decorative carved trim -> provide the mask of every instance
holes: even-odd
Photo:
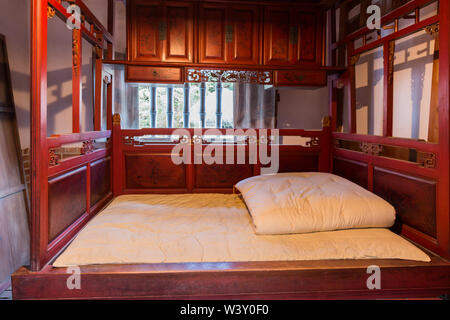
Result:
[[[356,55],[350,57],[350,65],[353,66],[358,62],[360,58],[360,54],[356,54]]]
[[[271,71],[231,70],[208,69],[190,68],[186,68],[186,78],[188,82],[235,82],[248,83],[269,84],[273,84],[273,75]]]
[[[123,143],[126,145],[132,146],[139,145],[140,143],[140,142],[136,140],[134,136],[124,136],[123,139]]]
[[[78,68],[79,67],[78,63],[79,59],[79,51],[80,45],[78,37],[74,36],[73,37],[72,45],[73,61],[73,66],[74,68]]]
[[[60,156],[56,154],[55,149],[51,149],[47,152],[49,152],[49,166],[55,166],[59,164]]]
[[[388,63],[388,81],[390,85],[393,83],[394,62],[395,48],[395,43],[394,41],[390,41],[389,44]]]
[[[85,141],[84,142],[83,140],[81,154],[85,154],[92,153],[94,150],[93,140],[92,139]]]
[[[110,84],[111,82],[111,80],[109,76],[105,76],[103,79],[104,84]]]
[[[432,153],[418,152],[417,155],[417,162],[419,166],[426,168],[435,168],[436,166],[436,155]]]
[[[47,8],[47,17],[50,19],[54,17],[56,13],[55,9],[52,6],[48,5]]]
[[[425,27],[425,31],[432,36],[436,35],[437,36],[439,32],[439,23],[438,23]]]
[[[310,141],[308,141],[307,140],[306,145],[311,147],[318,146],[320,145],[320,141],[319,137],[311,137]]]
[[[330,127],[331,123],[331,117],[327,116],[324,116],[322,119],[322,126],[323,128],[328,127]]]
[[[113,116],[113,125],[120,125],[121,123],[121,119],[120,114],[116,113]]]
[[[375,156],[379,156],[383,149],[383,147],[382,145],[364,142],[361,142],[360,145],[361,151],[364,153]]]

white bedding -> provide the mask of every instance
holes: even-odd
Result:
[[[301,234],[279,235],[256,235],[253,228],[252,220],[242,200],[236,195],[210,194],[185,194],[181,195],[130,195],[118,197],[103,211],[90,222],[52,265],[56,267],[96,264],[119,264],[189,262],[274,261],[301,260],[350,259],[364,259],[387,258],[423,261],[430,261],[429,257],[422,251],[401,237],[386,229],[359,229]]]

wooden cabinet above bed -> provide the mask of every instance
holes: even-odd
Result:
[[[266,4],[235,1],[231,3],[208,1],[169,1],[147,0],[130,0],[128,6],[128,60],[132,62],[165,63],[179,63],[207,68],[211,66],[263,68],[277,67],[308,68],[313,69],[321,66],[323,51],[324,10],[320,7],[310,7],[288,4]]]

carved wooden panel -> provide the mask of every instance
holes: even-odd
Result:
[[[291,11],[289,8],[267,7],[265,11],[264,36],[264,63],[272,65],[272,64],[281,65],[290,64],[293,57],[293,46],[291,43],[290,35],[291,29]]]
[[[193,26],[194,22],[193,15],[193,3],[183,2],[176,2],[172,1],[167,3],[167,6],[165,14],[165,20],[168,26],[162,26],[167,28],[166,33],[166,38],[164,41],[164,48],[163,61],[170,62],[193,62]]]
[[[333,173],[353,182],[367,189],[368,187],[368,165],[365,163],[346,159],[340,158],[334,158],[333,163]]]
[[[172,67],[158,67],[136,66],[127,66],[126,71],[126,80],[130,82],[147,82],[162,83],[160,82],[169,83],[182,83],[183,81],[182,68]]]
[[[90,193],[90,206],[92,207],[107,196],[112,191],[111,178],[111,158],[107,158],[98,161],[91,164]]]
[[[397,214],[396,226],[399,227],[403,224],[410,226],[432,237],[436,237],[436,181],[416,177],[411,175],[403,174],[375,167],[373,176],[374,180],[374,193],[391,203],[395,207]]]
[[[319,33],[317,22],[318,18],[316,12],[297,12],[298,19],[294,19],[298,22],[299,30],[298,34],[300,39],[297,42],[297,62],[301,63],[306,61],[311,62],[316,62],[316,54],[317,44],[321,43],[316,43],[317,39],[321,39],[322,37]]]
[[[238,182],[253,175],[253,165],[247,164],[237,165],[239,164],[230,165],[220,164],[216,164],[208,165],[205,164],[201,165],[195,165],[195,188],[231,188]]]
[[[131,60],[160,61],[162,60],[162,48],[160,38],[161,33],[164,26],[163,15],[163,9],[159,2],[138,0],[134,0],[131,4],[131,16],[134,18],[130,20],[131,37],[128,40],[128,44],[131,49]]]
[[[275,72],[275,82],[277,86],[293,86],[291,85],[300,86],[326,86],[327,82],[326,72],[322,71],[297,70],[279,70]]]
[[[214,4],[200,4],[199,23],[199,63],[221,63],[225,62],[227,53],[226,32],[227,27],[226,24],[226,5]]]
[[[48,197],[49,217],[48,222],[49,226],[48,233],[49,241],[53,240],[57,236],[74,222],[82,215],[86,212],[87,198],[87,167],[83,167],[60,176],[48,181]]]
[[[260,55],[259,36],[259,8],[255,6],[240,6],[229,7],[229,19],[228,24],[232,30],[232,37],[229,50],[228,62],[232,64],[258,64]]]
[[[172,162],[171,155],[170,153],[160,153],[152,154],[125,154],[125,164],[126,170],[125,174],[126,178],[126,188],[131,189],[172,188],[186,188],[186,165],[177,165]]]

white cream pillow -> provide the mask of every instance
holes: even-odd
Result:
[[[241,181],[235,186],[241,193],[252,217],[255,228],[256,234],[282,234],[305,233],[321,231],[328,231],[353,228],[388,227],[392,226],[395,220],[395,209],[387,202],[374,194],[355,184],[345,179],[335,175],[326,173],[311,173],[284,173],[256,176]]]

